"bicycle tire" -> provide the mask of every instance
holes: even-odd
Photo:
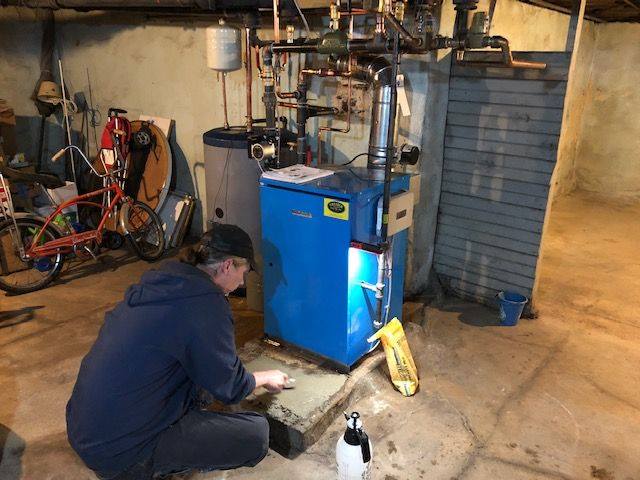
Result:
[[[126,220],[127,230],[126,237],[138,257],[149,262],[157,260],[163,255],[165,244],[164,233],[160,219],[153,209],[142,202],[136,201],[126,210],[128,217]],[[148,217],[140,219],[145,216],[139,214],[141,209]],[[138,227],[141,221],[144,227]],[[147,240],[151,234],[151,241]],[[148,229],[154,230],[149,233]]]
[[[48,285],[58,276],[62,269],[65,256],[62,254],[58,254],[53,257],[53,267],[46,271],[40,271],[34,265],[34,260],[22,263],[29,263],[29,268],[16,272],[4,274],[0,273],[0,289],[13,294],[23,294],[39,290],[44,288]],[[18,227],[18,231],[22,233],[23,228],[41,229],[45,224],[44,220],[37,218],[24,217],[26,218],[16,218],[15,221]],[[10,281],[9,277],[28,271],[37,270],[41,275],[38,280],[19,285]],[[6,242],[2,241],[5,235],[11,235],[11,230],[16,230],[12,220],[8,220],[0,224],[0,243],[6,246]],[[48,241],[61,237],[61,233],[50,225],[48,225],[43,236]],[[32,235],[34,232],[27,232]]]

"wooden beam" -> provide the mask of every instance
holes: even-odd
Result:
[[[573,0],[572,4],[571,15],[568,31],[566,42],[565,51],[573,53],[579,43],[583,22],[586,5],[586,0]],[[573,65],[573,58],[572,63]]]
[[[536,6],[567,14],[571,14],[571,9],[542,0],[520,0],[524,3],[527,3]],[[584,17],[586,19],[592,21],[596,23],[602,23],[606,20],[593,15],[585,14]]]
[[[637,10],[640,10],[640,4],[637,3],[632,0],[622,0],[624,3],[628,5]]]

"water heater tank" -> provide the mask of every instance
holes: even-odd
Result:
[[[242,49],[240,30],[225,24],[224,20],[220,19],[218,25],[211,26],[206,29],[207,57],[207,66],[214,70],[222,72],[228,72],[240,69],[242,65],[241,51]]]

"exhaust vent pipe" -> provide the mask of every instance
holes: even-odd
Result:
[[[373,96],[367,167],[375,169],[384,169],[390,143],[389,126],[396,121],[392,116],[392,86],[394,82],[391,63],[383,57],[359,57],[352,62],[350,71],[353,78],[370,84],[373,89]],[[341,72],[349,72],[348,57],[342,57],[336,60],[329,60],[332,67]]]

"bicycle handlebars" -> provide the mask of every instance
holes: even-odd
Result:
[[[72,149],[76,150],[79,154],[95,175],[101,178],[107,177],[120,172],[124,170],[124,168],[108,171],[104,174],[100,174],[93,166],[80,149],[75,145],[70,145],[59,150],[56,154],[51,157],[52,162],[56,162],[64,155],[66,151]]]

